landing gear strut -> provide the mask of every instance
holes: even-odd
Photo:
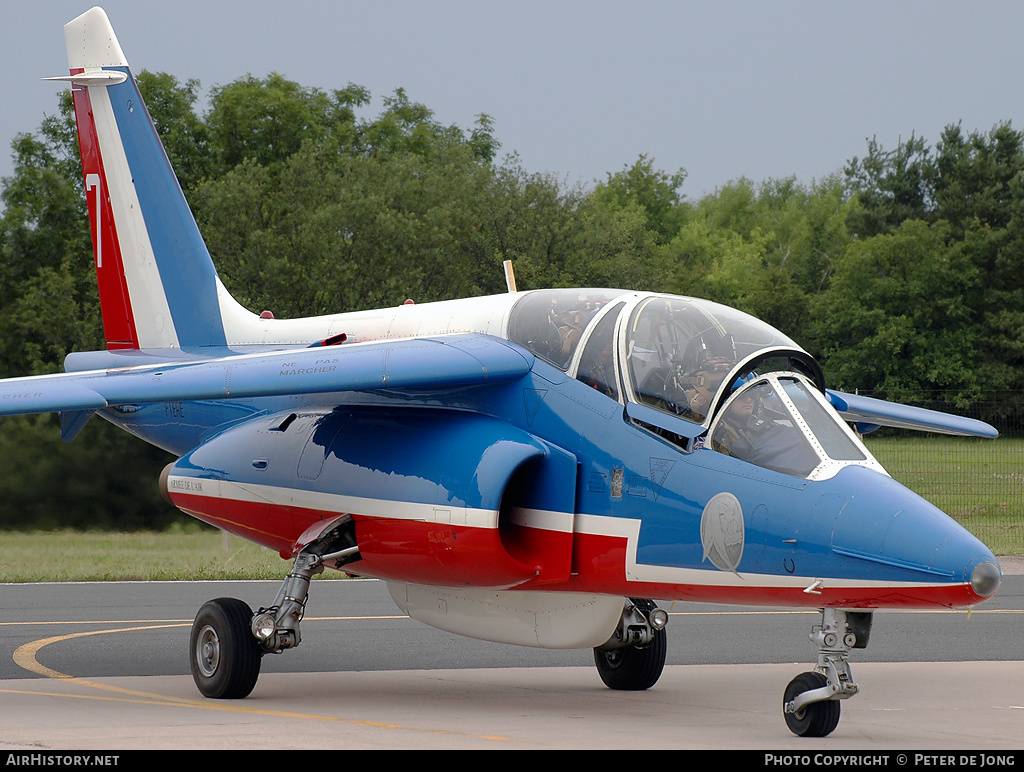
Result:
[[[197,687],[205,697],[224,699],[242,699],[251,693],[258,679],[262,655],[296,647],[301,641],[299,625],[302,618],[312,577],[322,572],[327,561],[335,568],[360,558],[349,519],[307,546],[296,556],[292,570],[283,583],[273,604],[267,608],[261,608],[254,614],[245,602],[232,598],[220,598],[207,602],[200,610],[193,624],[190,639],[190,668]]]
[[[619,625],[612,637],[603,645],[594,649],[595,664],[604,683],[611,689],[639,691],[648,689],[656,683],[664,668],[667,649],[667,635],[665,629],[668,617],[666,612],[655,605],[653,601],[644,599],[627,599]]]
[[[866,647],[870,631],[872,616],[870,612],[851,612],[827,608],[822,610],[822,624],[813,626],[810,638],[819,648],[817,665],[813,671],[800,674],[786,687],[783,700],[783,711],[786,722],[791,731],[799,736],[825,737],[835,729],[840,719],[840,700],[849,698],[858,692],[859,686],[853,681],[848,660],[849,649]]]

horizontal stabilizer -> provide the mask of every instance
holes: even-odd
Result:
[[[48,81],[68,82],[75,86],[107,86],[121,84],[129,77],[124,72],[101,70],[97,71],[87,71],[71,75],[42,78],[41,80]]]
[[[993,438],[998,437],[998,430],[982,421],[923,408],[909,406],[854,394],[828,390],[827,395],[831,404],[846,421],[857,425],[862,434],[882,426],[953,435]]]
[[[524,376],[533,366],[532,356],[504,341],[487,335],[459,335],[311,348],[183,362],[173,362],[0,380],[0,415],[69,411],[90,411],[116,405],[357,391],[390,390],[443,390],[504,382]]]

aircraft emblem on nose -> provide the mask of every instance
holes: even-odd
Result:
[[[701,522],[701,538],[703,549],[703,560],[709,560],[719,570],[735,572],[742,558],[745,528],[741,504],[734,495],[728,492],[721,492],[710,499],[703,511]]]

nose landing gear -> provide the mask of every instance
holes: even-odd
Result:
[[[813,671],[802,673],[792,680],[784,692],[783,711],[787,726],[797,736],[820,737],[828,736],[837,726],[840,718],[840,701],[858,693],[859,687],[853,680],[848,660],[848,653],[851,648],[866,648],[872,620],[871,612],[851,612],[827,608],[822,610],[822,624],[813,626],[810,638],[819,648],[817,665]]]

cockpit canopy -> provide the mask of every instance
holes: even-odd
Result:
[[[770,326],[740,311],[707,301],[687,298],[658,296],[642,299],[631,312],[624,336],[626,375],[634,400],[702,424],[712,415],[719,394],[747,379],[758,364],[763,367],[766,356],[785,359],[785,369],[797,368],[819,379],[815,362],[791,340]]]
[[[819,476],[850,462],[880,467],[823,397],[824,383],[818,363],[793,341],[769,325],[735,309],[701,299],[610,290],[543,290],[526,294],[511,310],[508,336],[543,359],[625,405],[628,414],[689,450],[703,445],[775,471],[807,478]],[[751,406],[751,412],[738,422],[736,415]]]
[[[521,345],[539,357],[563,370],[567,370],[586,329],[609,302],[627,293],[622,290],[594,289],[552,289],[527,293],[513,307],[509,322],[509,339]]]

